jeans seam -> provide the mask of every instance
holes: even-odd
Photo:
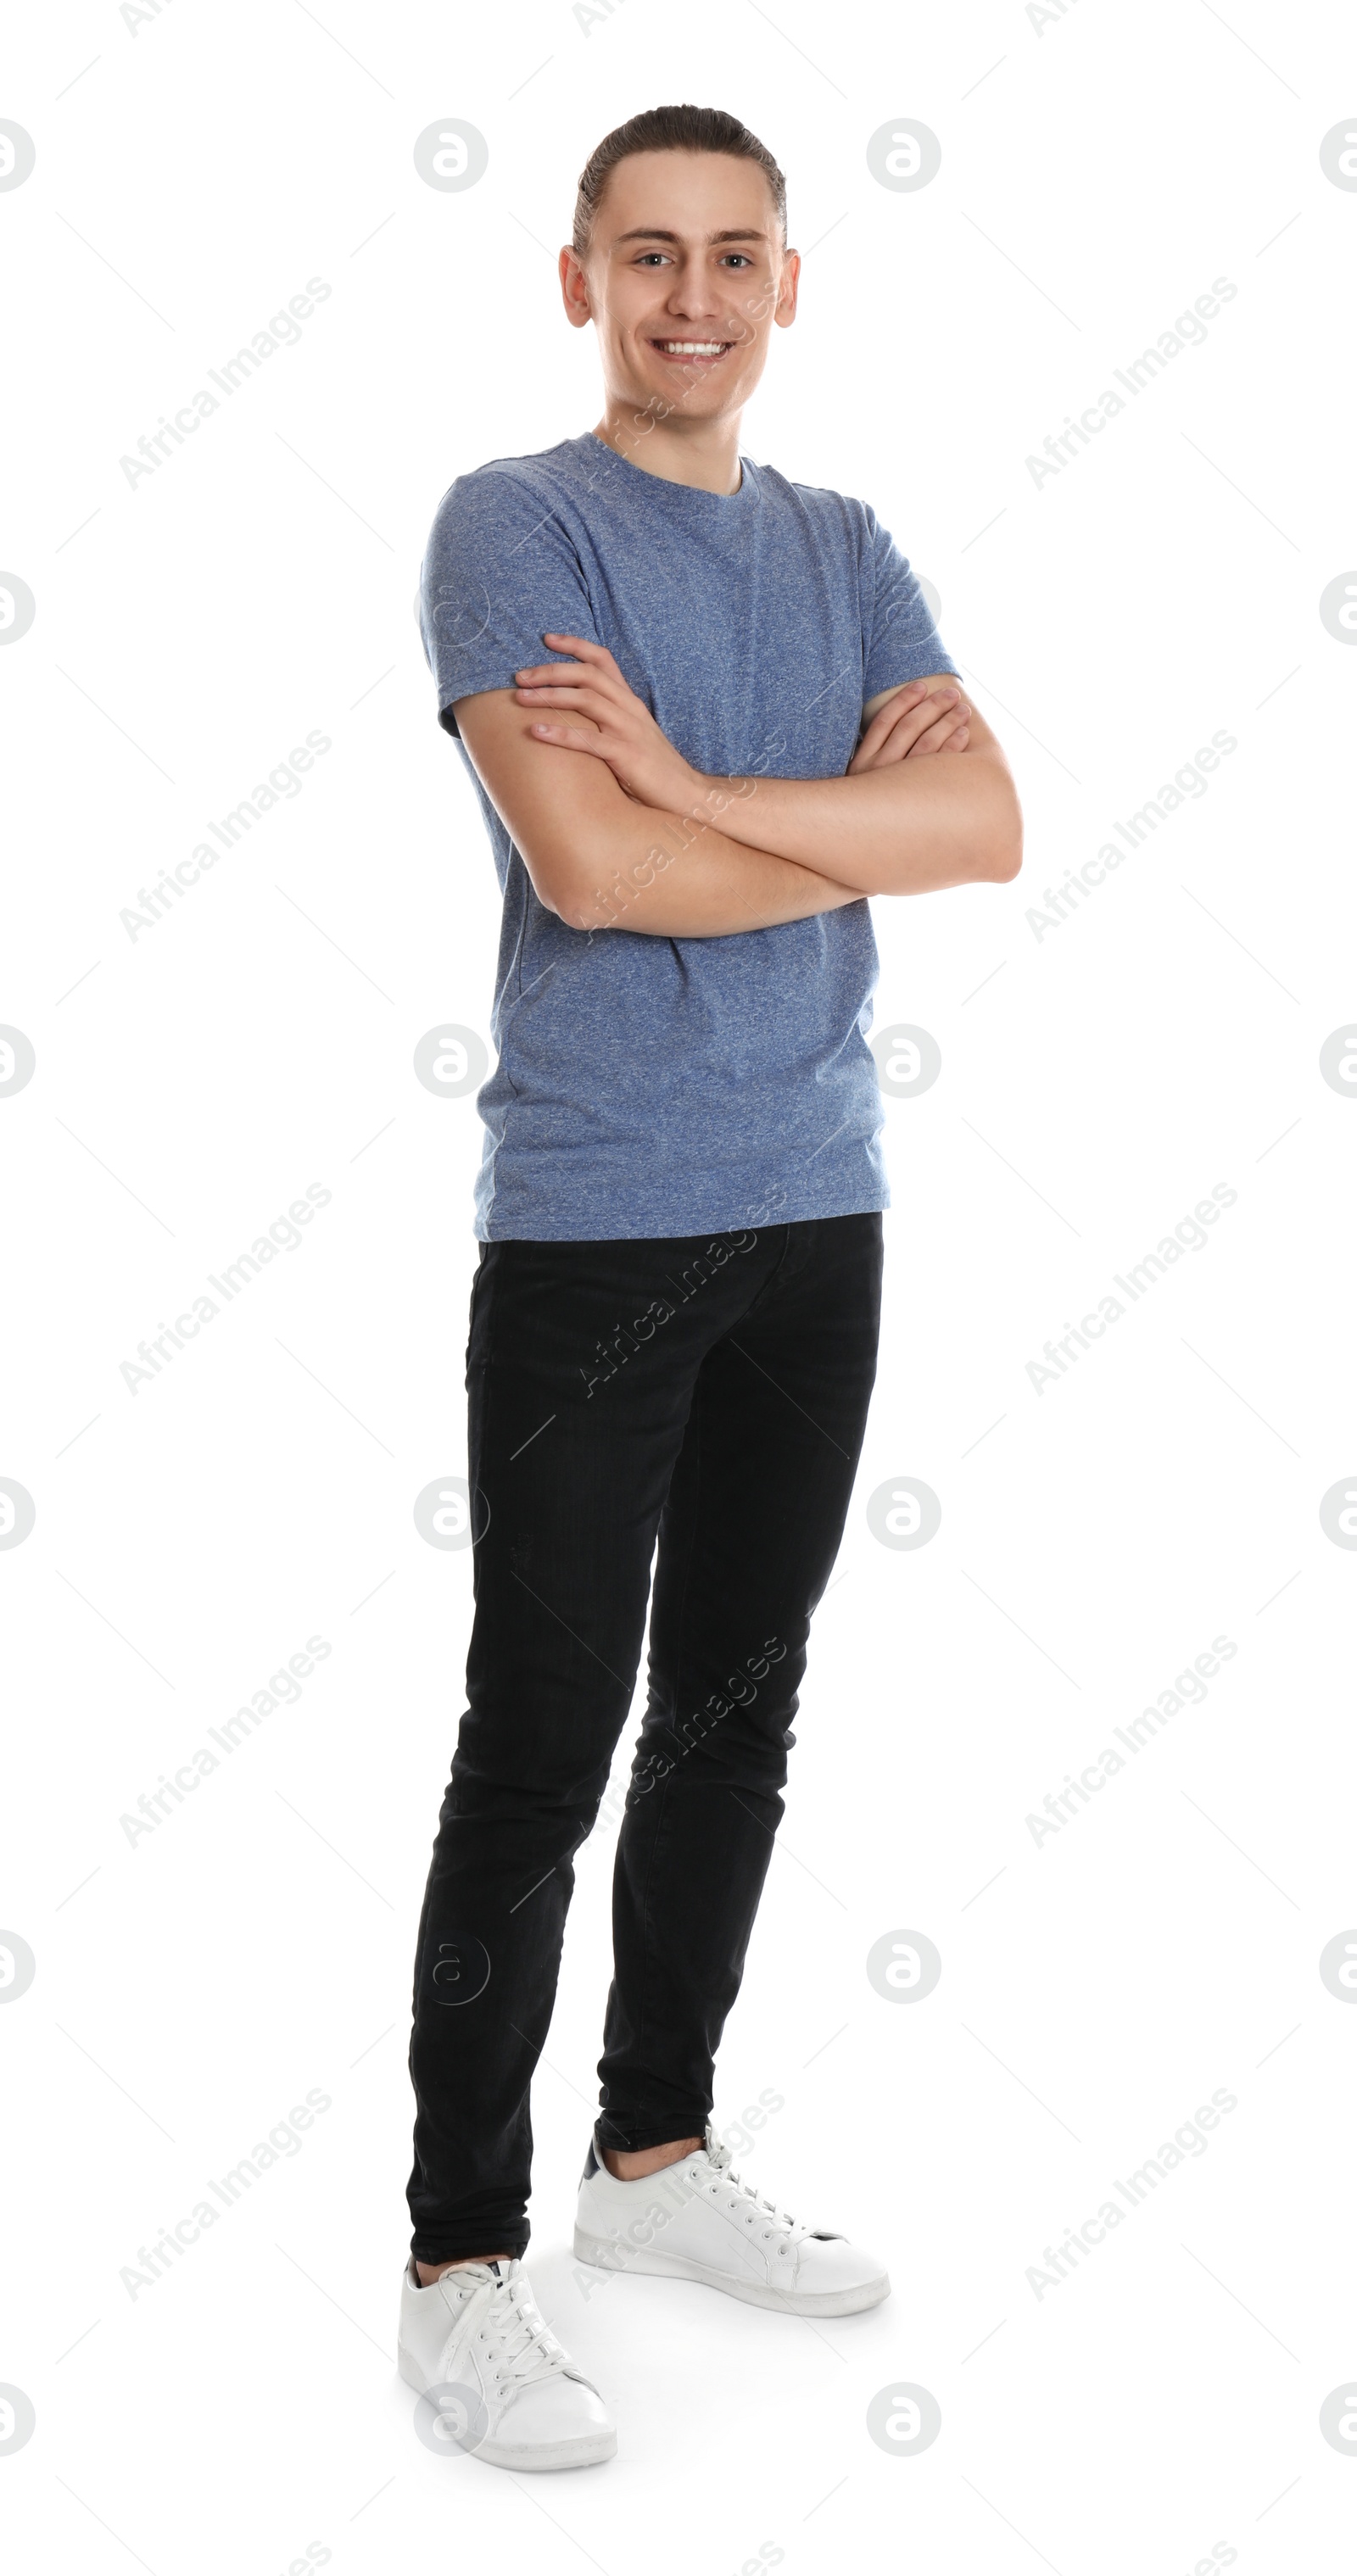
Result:
[[[782,1275],[792,1240],[792,1227],[788,1225],[783,1228],[784,1240],[781,1252],[774,1267],[731,1328],[731,1333],[738,1327],[742,1329],[748,1319],[765,1299],[770,1297]],[[727,1334],[723,1339],[730,1339],[731,1335]]]
[[[660,1782],[660,1804],[655,1820],[642,1897],[642,1920],[643,2006],[635,2047],[637,2059],[644,2055],[646,2020],[651,1981],[651,1890],[667,1814],[668,1776]],[[682,1590],[677,1619],[674,1673],[674,1717],[678,1719],[683,1647],[693,1566],[696,1556],[702,1473],[702,1444],[698,1430],[696,1492]],[[699,1365],[684,1437],[693,1429],[701,1369]]]

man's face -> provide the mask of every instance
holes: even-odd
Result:
[[[611,172],[596,216],[592,246],[583,265],[567,250],[560,255],[566,311],[576,325],[595,320],[608,397],[661,418],[712,420],[742,408],[762,374],[771,328],[794,319],[799,257],[783,250],[780,227],[767,181],[757,164],[732,156],[674,150],[630,155]]]

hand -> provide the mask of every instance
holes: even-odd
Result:
[[[575,656],[571,662],[528,667],[516,674],[515,702],[538,709],[555,709],[587,719],[588,728],[546,719],[532,723],[528,731],[536,740],[589,754],[607,763],[629,797],[666,812],[686,812],[706,791],[708,783],[686,763],[626,681],[611,653],[596,643],[574,636],[544,633],[546,646]]]
[[[849,777],[886,766],[905,758],[941,751],[964,751],[968,741],[971,709],[958,688],[950,686],[930,691],[922,680],[903,685],[880,707],[864,733],[848,769]]]

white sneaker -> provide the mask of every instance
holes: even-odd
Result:
[[[520,2260],[467,2264],[444,2272],[429,2286],[420,2286],[412,2257],[403,2280],[398,2345],[399,2374],[425,2398],[421,2435],[435,2451],[456,2447],[492,2464],[525,2471],[556,2470],[603,2462],[617,2452],[616,2427],[599,2393],[573,2363],[539,2312]]]
[[[797,2221],[736,2176],[729,2149],[709,2122],[703,2147],[652,2175],[621,2182],[609,2173],[592,2141],[579,2193],[574,2249],[578,2260],[605,2268],[703,2282],[746,2302],[800,2316],[840,2316],[870,2308],[889,2295],[889,2278],[880,2260],[837,2233]]]

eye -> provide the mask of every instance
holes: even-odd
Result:
[[[639,255],[637,265],[661,264],[665,255],[657,251]]]
[[[754,261],[746,254],[727,254],[727,262],[733,265],[737,264],[742,267],[752,267]]]

